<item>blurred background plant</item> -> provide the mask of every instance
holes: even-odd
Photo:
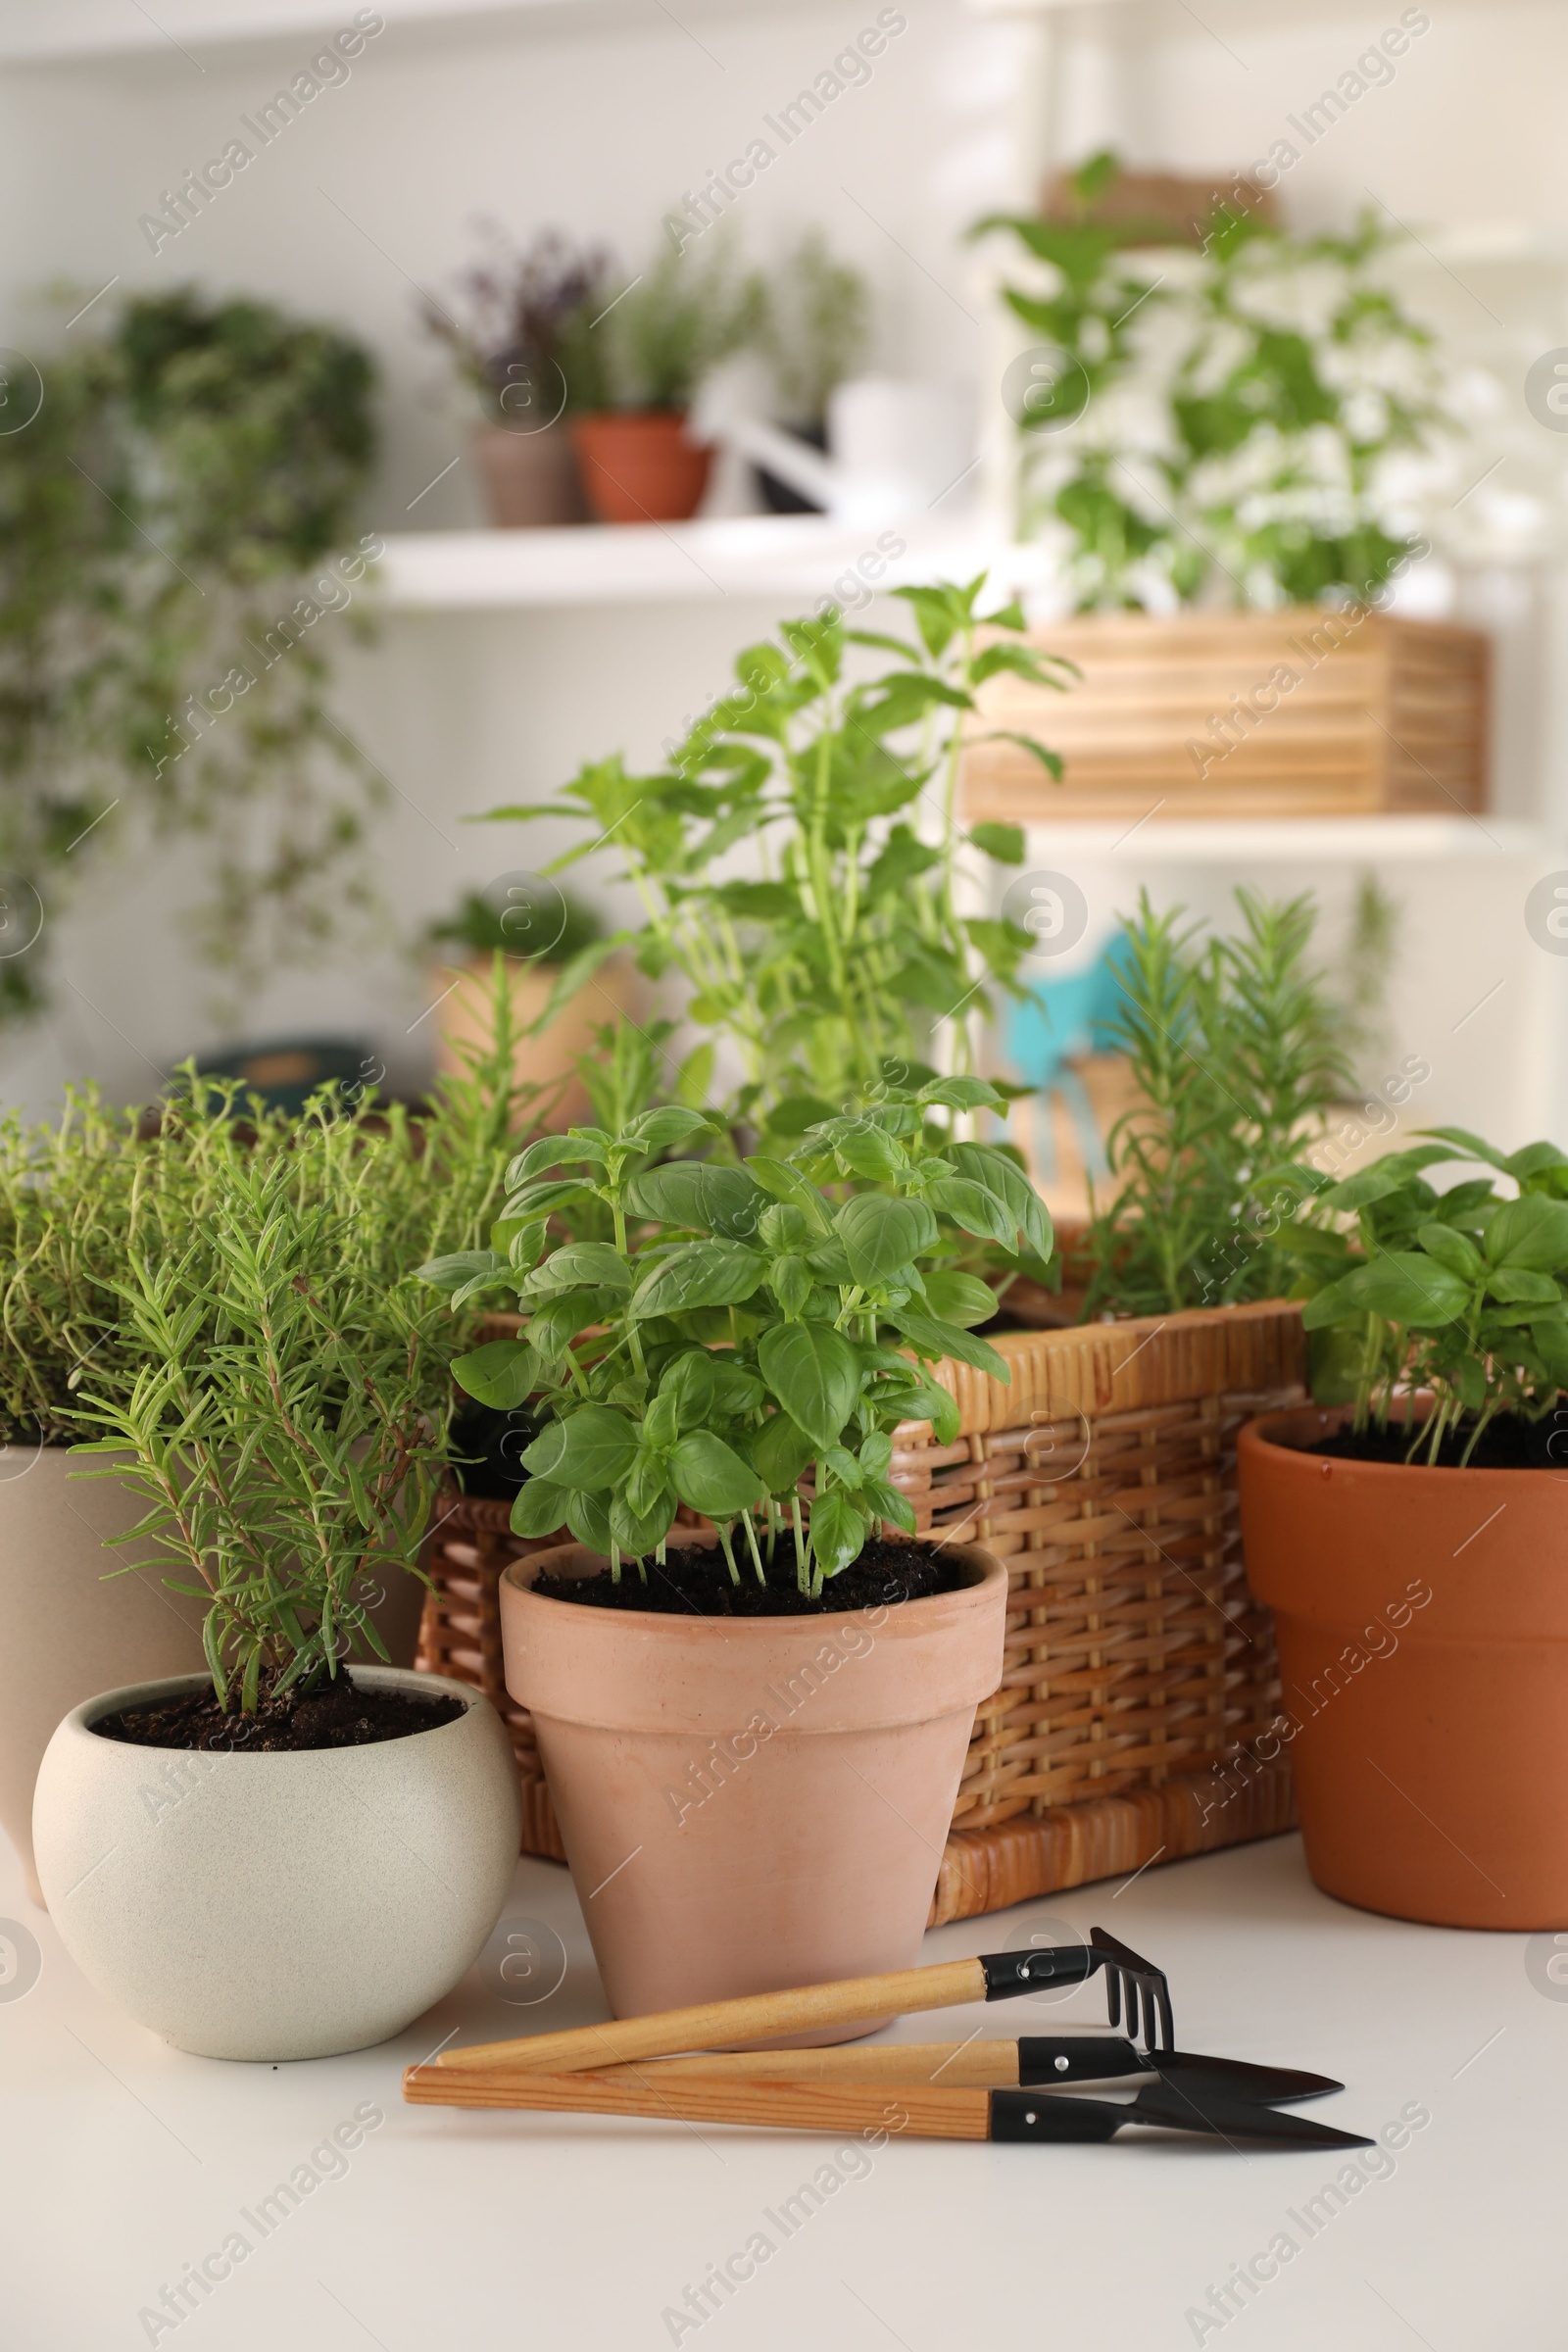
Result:
[[[8,888],[56,911],[68,884],[120,834],[196,835],[207,849],[207,895],[184,918],[205,960],[237,995],[277,962],[315,954],[375,904],[364,858],[367,823],[382,793],[378,777],[334,724],[324,704],[333,649],[328,612],[362,626],[366,556],[350,549],[355,514],[374,455],[371,360],[353,338],[249,300],[214,301],[184,289],[123,302],[107,330],[46,364],[42,407],[29,431],[0,440],[0,857]],[[46,998],[47,926],[33,950],[0,963],[0,1016],[31,1013]]]
[[[797,431],[810,432],[823,426],[829,393],[859,366],[867,344],[870,325],[870,292],[864,275],[852,266],[836,259],[821,228],[806,229],[771,273],[759,345],[772,371],[780,419]]]
[[[1291,236],[1254,212],[1217,200],[1197,249],[1185,248],[1168,223],[1102,216],[1122,172],[1116,156],[1102,152],[1072,176],[1068,219],[993,216],[978,230],[1008,230],[1039,269],[1004,293],[1012,314],[1048,345],[1044,374],[1020,416],[1025,530],[1058,548],[1076,611],[1184,605],[1270,607],[1322,600],[1364,601],[1419,542],[1397,461],[1428,452],[1452,425],[1434,341],[1399,303],[1384,262],[1400,240],[1366,213],[1349,235]]]
[[[574,312],[562,337],[562,363],[571,383],[583,389],[575,404],[585,409],[685,410],[701,377],[726,358],[760,340],[767,311],[767,286],[760,272],[743,267],[735,243],[720,231],[694,253],[677,253],[665,245],[637,274],[609,297],[611,306],[600,320]]]
[[[587,345],[588,330],[610,299],[616,267],[608,246],[581,245],[561,228],[545,227],[519,249],[499,222],[486,217],[476,224],[484,253],[457,281],[462,318],[427,297],[421,312],[427,329],[448,346],[462,378],[475,396],[483,421],[493,425],[539,423],[568,410],[604,406],[597,349]]]

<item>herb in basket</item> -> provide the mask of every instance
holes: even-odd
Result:
[[[459,1308],[497,1290],[514,1292],[526,1327],[457,1360],[456,1377],[478,1401],[506,1409],[533,1398],[548,1422],[522,1459],[531,1476],[513,1506],[514,1532],[535,1538],[562,1527],[609,1557],[617,1581],[623,1558],[661,1557],[680,1503],[713,1520],[733,1582],[746,1570],[762,1584],[789,1558],[799,1592],[818,1595],[885,1522],[912,1534],[914,1510],[890,1479],[894,1429],[908,1418],[929,1419],[945,1443],[957,1432],[956,1406],[922,1367],[946,1356],[1008,1379],[1004,1359],[972,1331],[996,1308],[990,1287],[956,1267],[938,1216],[967,1233],[1049,1259],[1054,1244],[1048,1214],[1012,1157],[998,1149],[956,1139],[961,1115],[1002,1102],[986,1082],[962,1076],[895,1091],[813,1127],[788,1158],[758,1153],[733,1165],[691,1157],[654,1164],[656,1154],[716,1137],[716,1122],[698,1110],[667,1104],[643,1113],[617,1133],[587,1128],[532,1144],[508,1169],[508,1200],[490,1252],[460,1252],[421,1270]],[[574,1217],[587,1202],[608,1213],[614,1240],[550,1247],[549,1219]]]

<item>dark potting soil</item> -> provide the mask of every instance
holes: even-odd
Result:
[[[101,1737],[147,1747],[246,1753],[318,1750],[379,1743],[413,1736],[456,1720],[465,1711],[463,1701],[447,1695],[420,1696],[356,1685],[349,1671],[341,1668],[331,1683],[306,1694],[293,1688],[279,1699],[264,1689],[253,1716],[222,1710],[211,1686],[158,1703],[127,1708],[100,1719],[90,1728]]]
[[[1513,1415],[1501,1415],[1488,1425],[1467,1466],[1487,1470],[1521,1468],[1568,1471],[1568,1415],[1554,1413],[1534,1424]],[[1404,1465],[1413,1433],[1393,1422],[1386,1432],[1371,1429],[1359,1434],[1348,1430],[1295,1449],[1335,1459]],[[1460,1468],[1474,1423],[1467,1423],[1444,1442],[1436,1467]],[[1424,1446],[1415,1457],[1415,1466],[1427,1466]]]
[[[721,1548],[684,1547],[667,1551],[664,1563],[647,1559],[645,1584],[635,1563],[623,1562],[618,1584],[608,1571],[589,1579],[541,1576],[531,1589],[542,1595],[582,1605],[676,1615],[749,1618],[826,1615],[901,1602],[956,1591],[967,1581],[961,1566],[949,1552],[902,1541],[872,1540],[850,1566],[825,1583],[820,1596],[802,1595],[796,1584],[793,1543],[780,1545],[771,1559],[763,1552],[769,1582],[760,1585],[743,1538],[733,1539],[742,1583],[734,1585]]]

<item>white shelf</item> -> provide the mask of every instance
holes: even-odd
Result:
[[[351,20],[353,11],[336,0],[162,0],[155,15],[126,0],[8,0],[0,27],[0,63],[67,64],[115,59],[132,60],[163,54],[330,34]],[[389,29],[400,31],[489,22],[501,28],[552,28],[574,18],[586,28],[620,23],[652,27],[671,21],[648,0],[384,0],[380,11]],[[705,19],[779,6],[781,0],[688,0],[693,12]]]
[[[1482,816],[1399,815],[1158,820],[1105,823],[1043,817],[1026,825],[1027,857],[1040,862],[1053,854],[1106,859],[1119,855],[1143,867],[1154,862],[1340,862],[1364,858],[1378,864],[1403,859],[1429,860],[1509,857],[1525,859],[1544,857],[1551,845],[1541,827],[1490,814]]]
[[[849,528],[823,516],[744,515],[684,523],[388,534],[382,572],[384,601],[389,610],[413,612],[756,598],[784,600],[805,610],[858,564],[868,588],[921,582],[944,576],[962,579],[989,568],[1000,587],[1024,587],[1045,575],[1041,550],[1005,544],[982,532],[971,518],[899,523],[884,534],[865,527]],[[899,556],[878,555],[879,537],[884,550],[903,544]]]

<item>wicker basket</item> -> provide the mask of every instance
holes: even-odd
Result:
[[[1268,1303],[999,1337],[1012,1385],[949,1362],[938,1373],[957,1400],[963,1435],[940,1447],[925,1423],[899,1432],[893,1477],[912,1499],[921,1531],[980,1543],[1008,1561],[1011,1584],[1003,1683],[978,1714],[933,1905],[933,1923],[994,1910],[1046,1891],[1289,1829],[1296,1817],[1285,1760],[1220,1781],[1214,1769],[1266,1730],[1281,1701],[1270,1621],[1248,1592],[1240,1552],[1234,1437],[1245,1418],[1304,1397],[1304,1341],[1298,1307]],[[524,1851],[564,1858],[528,1718],[504,1690],[496,1584],[508,1561],[537,1547],[508,1534],[506,1503],[450,1496],[427,1546],[428,1594],[417,1664],[478,1685],[504,1714],[523,1775]]]

